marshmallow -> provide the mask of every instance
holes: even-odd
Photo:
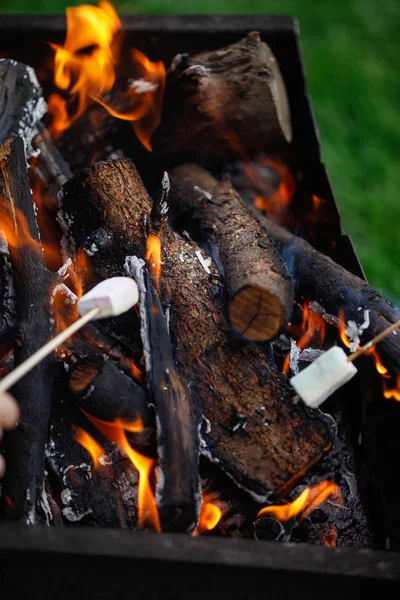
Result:
[[[128,277],[115,277],[103,281],[93,288],[78,301],[78,307],[79,311],[82,316],[86,314],[94,308],[99,308],[102,310],[96,318],[106,318],[119,315],[127,311],[137,303],[139,298],[138,286],[134,280]]]
[[[358,371],[352,362],[347,362],[347,357],[343,349],[336,345],[325,352],[310,365],[289,380],[291,384],[297,393],[308,406],[315,408],[319,406],[330,396],[337,390],[351,379]]]

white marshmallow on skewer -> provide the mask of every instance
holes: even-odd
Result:
[[[119,315],[127,311],[138,302],[139,296],[138,287],[136,283],[133,279],[126,277],[114,277],[103,281],[93,288],[78,301],[78,305],[79,313],[83,316],[95,308],[101,309],[96,318],[106,318]]]
[[[348,358],[343,349],[338,346],[334,346],[325,352],[310,365],[289,380],[291,384],[297,393],[308,406],[315,408],[321,405],[325,400],[346,383],[358,372],[352,361],[348,361]]]

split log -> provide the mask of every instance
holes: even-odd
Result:
[[[71,170],[56,146],[54,144],[48,131],[40,121],[37,125],[37,134],[33,140],[33,146],[35,150],[39,151],[38,162],[47,176],[47,183],[56,185],[57,192],[67,180],[68,181],[73,175]]]
[[[167,159],[171,152],[185,154],[185,160],[199,156],[226,159],[240,156],[247,157],[262,152],[269,154],[286,148],[292,136],[290,113],[286,90],[278,64],[269,47],[261,39],[259,33],[253,32],[238,42],[220,50],[204,52],[190,58],[186,55],[178,55],[173,61],[168,74],[161,122],[152,139],[154,151]]]
[[[147,285],[147,298],[150,303],[147,307],[151,349],[151,367],[148,372],[151,393],[157,411],[159,456],[162,484],[157,492],[161,523],[164,530],[177,529],[185,531],[193,529],[197,521],[200,502],[198,470],[199,443],[198,436],[198,425],[195,412],[190,406],[191,401],[182,382],[176,374],[169,346],[169,336],[162,311],[158,308],[158,315],[152,313],[155,297]],[[143,218],[145,211],[139,208],[143,201],[144,208],[150,205],[148,195],[133,164],[125,159],[106,163],[99,163],[85,170],[65,184],[63,191],[62,210],[76,249],[85,246],[95,233],[103,230],[105,243],[99,245],[91,258],[91,267],[103,278],[116,274],[121,274],[126,257],[132,248],[138,249],[143,258],[146,254],[146,229]],[[79,205],[81,201],[90,203],[90,223],[83,221],[76,211],[81,212]],[[138,200],[136,210],[132,211],[124,205],[133,198]],[[122,221],[120,207],[126,214]]]
[[[320,413],[308,410],[302,405],[292,403],[293,391],[284,377],[277,371],[267,349],[247,345],[231,336],[224,315],[225,292],[218,275],[214,270],[210,276],[200,264],[195,253],[199,249],[164,227],[162,238],[162,278],[166,285],[170,317],[170,330],[179,372],[188,383],[193,403],[200,401],[207,426],[202,431],[202,453],[215,461],[242,487],[260,501],[265,501],[272,493],[283,494],[329,449],[332,441],[332,430]],[[99,227],[104,228],[113,247],[106,246],[91,258],[91,267],[104,278],[121,268],[127,254],[144,257],[146,253],[146,229],[143,216],[151,213],[151,201],[141,184],[139,176],[130,162],[125,160],[95,165],[64,185],[63,211],[69,216],[70,234],[78,248],[85,244],[88,234]]]
[[[267,341],[277,336],[286,327],[292,311],[294,297],[292,283],[275,244],[263,230],[259,223],[249,212],[238,194],[233,190],[228,181],[218,182],[202,168],[194,164],[187,164],[174,168],[171,173],[171,192],[169,202],[174,219],[174,225],[187,230],[190,234],[206,251],[212,257],[221,274],[226,280],[230,294],[229,317],[234,330],[244,338],[251,341]]]
[[[14,337],[14,365],[20,364],[48,341],[52,333],[48,300],[48,293],[52,275],[46,268],[40,246],[35,214],[28,181],[24,143],[21,137],[12,137],[0,146],[0,173],[3,181],[4,207],[12,225],[11,236],[15,238],[17,245],[9,243],[9,248],[16,293],[16,318],[17,326]],[[43,492],[44,455],[47,438],[52,395],[52,373],[53,357],[49,356],[12,388],[12,392],[19,402],[21,414],[20,424],[16,430],[7,434],[5,438],[5,451],[7,458],[7,472],[3,483],[2,512],[10,519],[34,523],[37,500]],[[26,228],[23,224],[23,217],[26,221]]]
[[[13,135],[19,135],[24,139],[26,152],[28,158],[33,154],[32,141],[38,130],[37,124],[47,111],[47,105],[42,95],[42,91],[33,69],[25,64],[9,59],[0,59],[0,144]]]

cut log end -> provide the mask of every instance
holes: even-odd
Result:
[[[268,291],[257,285],[248,285],[237,292],[231,302],[229,308],[229,316],[232,327],[245,339],[255,342],[260,342],[274,338],[281,330],[283,326],[285,318],[285,308],[282,304],[282,301]]]

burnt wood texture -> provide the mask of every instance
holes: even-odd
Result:
[[[168,76],[161,124],[153,137],[153,146],[156,153],[164,156],[176,153],[187,153],[215,157],[221,159],[241,155],[245,157],[262,152],[272,152],[285,149],[292,136],[289,106],[284,82],[277,62],[269,47],[262,41],[258,32],[252,32],[238,42],[227,47],[201,53],[191,57],[181,54],[176,56],[171,65]]]
[[[10,243],[9,250],[16,291],[16,327],[14,333],[14,365],[20,364],[48,341],[52,333],[49,297],[52,274],[47,270],[42,253],[28,178],[24,143],[21,137],[11,137],[0,146],[0,174],[2,179],[4,200],[3,208],[11,223],[17,247]],[[7,472],[3,483],[2,504],[3,517],[31,524],[35,522],[36,507],[43,494],[44,460],[52,398],[52,374],[53,358],[51,354],[11,389],[12,394],[17,398],[21,412],[20,422],[16,430],[6,435],[4,446],[7,463]]]
[[[253,341],[266,341],[275,337],[286,327],[292,311],[294,295],[291,280],[274,241],[270,239],[255,218],[251,215],[240,197],[225,180],[218,183],[202,168],[192,163],[174,168],[170,174],[171,183],[170,206],[176,225],[189,231],[190,235],[212,256],[221,275],[226,281],[230,296],[229,317],[234,330],[244,338]]]
[[[190,387],[192,402],[200,402],[203,414],[211,426],[204,426],[202,452],[216,461],[241,485],[259,499],[265,500],[271,493],[282,493],[328,450],[332,439],[330,428],[323,419],[291,401],[292,391],[286,380],[275,368],[265,349],[253,347],[233,338],[224,314],[226,295],[220,277],[214,270],[209,276],[199,262],[195,253],[198,247],[183,240],[165,226],[162,233],[162,275],[170,312],[170,327],[179,373]],[[142,216],[151,213],[152,204],[131,162],[125,159],[94,165],[64,185],[62,209],[70,225],[70,235],[77,248],[83,246],[96,230],[102,229],[109,242],[91,257],[91,268],[102,277],[121,271],[127,255],[145,256],[147,227]]]

